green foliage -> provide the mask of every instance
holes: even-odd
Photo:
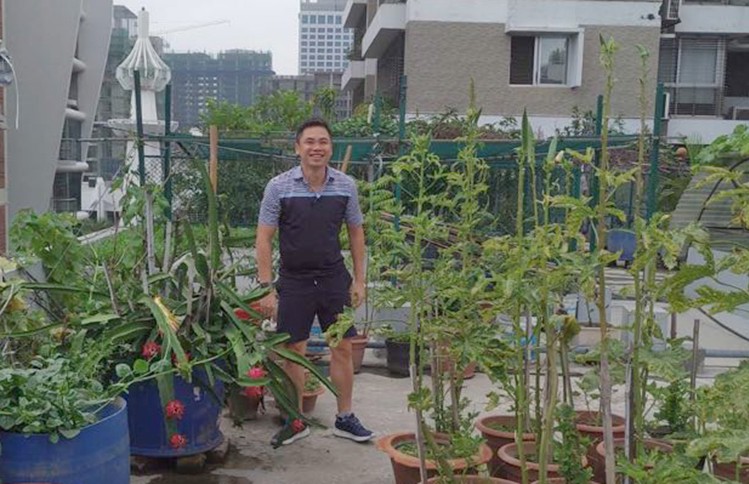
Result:
[[[85,250],[77,238],[76,234],[78,223],[72,215],[49,212],[42,214],[36,214],[30,210],[22,210],[16,216],[10,231],[11,246],[21,266],[30,267],[37,261],[41,263],[47,282],[54,284],[77,285],[84,284],[86,258]],[[69,293],[61,294],[51,294],[53,308],[62,318],[79,310],[83,301],[80,294]]]
[[[301,123],[312,115],[312,104],[304,101],[296,91],[277,91],[269,95],[260,97],[254,106],[246,107],[212,99],[208,100],[205,113],[200,116],[204,128],[213,125],[217,126],[220,131],[259,135],[264,136],[274,132],[294,132]]]
[[[708,146],[700,150],[696,158],[697,164],[704,165],[713,165],[732,160],[738,161],[749,157],[749,130],[745,124],[738,124],[731,135],[724,135],[717,138]]]
[[[622,457],[617,462],[617,470],[624,475],[629,477],[634,484],[716,484],[721,482],[714,477],[695,468],[695,459],[691,459],[683,454],[677,453],[668,455],[659,453],[654,462],[646,459],[630,462]]]
[[[557,447],[555,454],[555,462],[561,467],[559,472],[567,484],[588,484],[592,476],[592,469],[583,467],[581,457],[586,451],[586,445],[576,428],[575,421],[575,411],[570,405],[563,404],[558,406],[556,410],[557,424],[555,429],[561,436],[561,445]]]
[[[10,432],[50,434],[50,440],[55,443],[60,436],[71,438],[77,435],[82,428],[96,421],[100,410],[137,379],[147,378],[148,364],[142,361],[132,369],[124,365],[117,374],[121,377],[115,384],[106,379],[104,362],[109,355],[111,347],[105,342],[86,341],[83,333],[76,338],[77,342],[69,347],[45,345],[39,355],[26,362],[13,362],[9,359],[0,360],[0,429]]]

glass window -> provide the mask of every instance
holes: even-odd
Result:
[[[333,24],[334,22],[334,16],[332,15],[328,15],[327,18],[327,23],[329,24]]]
[[[318,24],[324,24],[325,22],[325,15],[319,15],[318,14],[317,19]]]
[[[327,62],[326,65],[328,67],[332,67],[333,63],[331,62]]]
[[[306,41],[301,41],[301,46],[307,46],[308,44],[308,42]]]
[[[302,39],[306,39],[308,38],[307,34],[302,34],[301,37]]]
[[[326,55],[326,59],[328,60],[332,60],[333,58],[333,56],[331,55]]]
[[[327,32],[330,33],[334,32],[336,30],[333,28],[327,28]]]
[[[334,35],[327,35],[327,39],[331,40],[334,39]]]
[[[302,23],[307,23],[309,22],[309,18],[308,15],[302,15]]]
[[[341,40],[341,35],[336,35],[335,38],[337,40]]]
[[[342,24],[342,17],[339,15],[337,15],[336,18],[336,24]]]
[[[716,80],[718,52],[718,42],[702,42],[697,39],[683,39],[681,42],[681,52],[679,65],[678,80],[679,84],[715,84]]]
[[[327,44],[327,46],[332,47],[334,44],[334,42],[330,41],[328,41]]]
[[[567,83],[568,45],[568,37],[539,37],[537,50],[538,54],[537,73],[537,80],[538,84],[548,84],[563,85]]]
[[[315,15],[311,15],[313,16],[310,16],[309,21],[310,24],[316,24],[317,22],[317,17]]]
[[[302,53],[306,53],[307,52],[307,48],[302,47],[301,50]]]
[[[307,27],[303,27],[301,31],[304,32],[308,32],[309,29]]]

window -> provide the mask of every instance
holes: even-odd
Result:
[[[301,41],[301,46],[305,46],[305,48],[308,44],[308,42],[306,41]]]
[[[339,14],[337,17],[336,15],[336,21],[335,23],[340,25],[341,23],[342,25],[342,18]]]
[[[327,23],[329,24],[333,24],[334,22],[334,16],[332,15],[328,15],[327,18]]]
[[[327,28],[327,32],[330,33],[332,33],[336,30],[333,28]]]
[[[331,62],[327,62],[326,65],[328,67],[332,67],[333,63]]]
[[[308,15],[302,15],[302,23],[307,23],[309,22],[309,18]]]
[[[301,50],[302,53],[307,53],[307,48],[302,47]]]
[[[309,18],[309,23],[312,24],[316,24],[317,22],[317,17],[315,15],[311,15]]]
[[[301,39],[306,39],[308,38],[307,34],[302,34],[301,37]]]
[[[325,15],[319,15],[318,14],[317,19],[318,24],[324,24],[325,22]]]
[[[511,41],[510,84],[517,85],[558,85],[562,86],[569,85],[570,71],[570,36],[559,35],[561,36],[512,36]]]
[[[305,33],[309,31],[310,30],[306,27],[304,27],[300,30]]]
[[[721,110],[723,103],[723,87],[727,80],[724,76],[726,46],[724,39],[706,36],[662,39],[659,60],[659,81],[663,82],[669,93],[670,111],[672,115],[703,116],[719,116],[723,114]]]

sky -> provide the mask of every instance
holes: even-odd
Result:
[[[115,0],[114,4],[123,5],[136,13],[143,7],[150,13],[151,35],[158,35],[162,32],[219,21],[228,20],[228,23],[163,34],[169,45],[171,51],[180,52],[192,51],[212,53],[230,49],[241,49],[271,51],[273,55],[273,68],[277,74],[288,75],[298,74],[298,24],[299,0]]]

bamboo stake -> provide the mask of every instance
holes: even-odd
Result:
[[[211,125],[209,133],[210,150],[209,167],[209,179],[214,193],[217,193],[217,185],[218,153],[218,129],[216,125]]]
[[[344,174],[348,171],[347,170],[352,154],[352,149],[353,149],[352,145],[348,145],[345,152],[344,158],[342,162],[341,170]]]

